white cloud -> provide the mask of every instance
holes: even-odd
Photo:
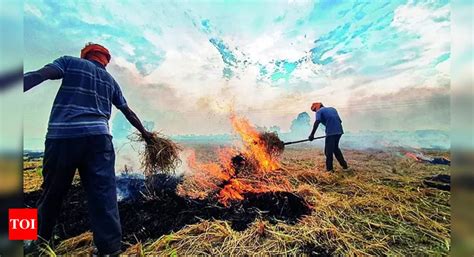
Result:
[[[429,4],[417,5],[411,3],[398,7],[395,11],[395,15],[391,26],[400,31],[419,36],[420,38],[407,43],[406,48],[422,48],[421,55],[417,60],[416,65],[422,67],[428,65],[441,55],[450,52],[450,42],[451,38],[450,33],[450,10],[449,5],[436,9],[430,8]],[[413,62],[407,62],[406,65],[413,65]]]
[[[153,45],[155,46],[155,48],[159,49],[163,46],[159,43],[161,42],[160,35],[159,35],[155,32],[149,29],[148,29],[143,32],[143,36]]]
[[[36,6],[29,4],[31,3],[25,3],[25,5],[24,9],[27,14],[30,14],[35,16],[40,19],[43,18],[43,15],[40,9],[39,10]]]
[[[135,47],[132,45],[128,43],[121,41],[122,46],[122,50],[126,53],[132,56],[136,55],[135,54]]]

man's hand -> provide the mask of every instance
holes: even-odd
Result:
[[[309,141],[313,141],[314,139],[314,135],[311,134],[308,138]]]
[[[152,133],[148,131],[144,131],[142,134],[142,136],[147,144],[149,145],[153,144],[153,133]]]

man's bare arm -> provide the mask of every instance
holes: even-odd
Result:
[[[60,79],[61,77],[61,72],[58,70],[54,68],[47,66],[44,67],[36,71],[28,72],[24,74],[24,92],[25,92],[48,79]]]
[[[314,140],[314,136],[318,127],[320,123],[319,119],[318,121],[317,119],[314,123],[313,128],[309,137],[307,138],[311,141]]]
[[[152,133],[148,132],[144,127],[142,123],[136,114],[127,106],[123,108],[121,108],[122,113],[124,114],[126,118],[130,123],[133,126],[142,134],[146,142],[149,143],[151,142]]]

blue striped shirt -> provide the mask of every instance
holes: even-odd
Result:
[[[54,101],[50,116],[46,138],[67,138],[80,137],[92,135],[110,134],[108,120],[110,119],[112,103],[119,109],[127,107],[127,103],[118,84],[100,63],[70,56],[63,56],[46,65],[56,69],[61,73],[62,83]]]

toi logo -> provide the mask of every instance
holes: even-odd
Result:
[[[21,209],[9,209],[9,240],[37,240],[37,226],[38,228],[37,219],[37,209],[29,208],[25,208]]]

